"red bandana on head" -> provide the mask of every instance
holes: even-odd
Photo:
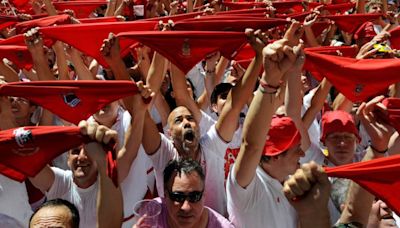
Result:
[[[59,155],[71,149],[92,141],[86,136],[81,135],[79,127],[49,126],[40,126],[38,127],[24,127],[1,131],[0,132],[0,147],[4,149],[0,153],[0,163],[7,167],[4,170],[0,168],[0,172],[6,174],[11,178],[15,180],[21,180],[21,174],[31,177],[35,176],[49,163]],[[108,148],[107,159],[107,173],[112,178],[115,185],[117,186],[117,169],[115,159],[115,155],[112,150]],[[17,172],[11,174],[10,170],[16,170]],[[8,166],[12,169],[7,169]]]
[[[77,125],[81,120],[85,120],[106,105],[111,102],[130,95],[133,95],[138,91],[135,83],[131,81],[97,81],[91,80],[69,81],[70,80],[61,81],[45,81],[23,82],[18,82],[5,84],[0,87],[0,95],[23,97],[45,108],[64,119]]]
[[[18,34],[23,33],[34,27],[42,27],[55,25],[68,24],[72,21],[71,20],[70,16],[66,14],[64,14],[60,15],[50,16],[33,20],[22,22],[16,24],[16,30]]]
[[[206,55],[219,50],[223,56],[229,59],[233,58],[236,51],[244,45],[247,41],[246,35],[241,32],[223,32],[189,31],[151,31],[149,32],[131,32],[121,33],[117,35],[122,42],[127,39],[136,40],[153,49],[169,60],[185,73],[189,72],[197,63],[206,57]],[[164,44],[168,41],[168,45]]]
[[[400,213],[400,199],[397,194],[400,190],[400,182],[397,174],[400,172],[400,155],[395,155],[393,156],[376,159],[364,162],[360,162],[336,167],[325,167],[325,170],[328,176],[333,177],[345,178],[350,179],[355,182],[374,195],[386,202],[391,209],[398,214]]]
[[[305,64],[306,69],[312,72],[316,71],[327,78],[335,87],[349,99],[354,102],[364,101],[371,97],[381,94],[385,91],[390,84],[400,81],[398,74],[400,67],[400,59],[363,59],[359,60],[351,58],[327,55],[306,51],[306,60],[307,64]]]
[[[102,0],[94,1],[96,0],[91,0],[89,1],[65,1],[53,2],[54,7],[58,10],[61,11],[69,9],[74,11],[77,18],[86,18],[97,8],[103,5],[107,5],[106,1]]]
[[[44,37],[62,41],[74,47],[84,53],[96,59],[102,66],[108,66],[108,65],[103,58],[100,52],[101,47],[104,39],[107,39],[110,32],[117,34],[121,32],[130,31],[153,30],[158,23],[155,21],[136,21],[132,22],[99,23],[77,24],[39,28]],[[131,42],[125,43],[120,41],[121,51],[126,49],[133,43]]]
[[[260,19],[240,20],[239,23],[237,19],[235,20],[230,20],[218,19],[218,17],[214,19],[204,20],[198,20],[194,19],[186,21],[186,20],[178,22],[174,25],[174,30],[193,31],[233,31],[244,32],[246,28],[251,28],[255,30],[260,29],[264,31],[277,26],[284,25],[290,23],[286,20],[282,19]]]
[[[335,15],[321,16],[321,18],[327,18],[336,22],[334,23],[342,30],[348,33],[355,33],[359,27],[363,24],[368,21],[374,20],[379,18],[383,14],[351,14],[347,15]]]

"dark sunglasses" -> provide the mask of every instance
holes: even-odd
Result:
[[[202,199],[203,191],[196,191],[190,192],[186,194],[182,192],[172,192],[168,191],[170,199],[176,202],[182,203],[183,202],[187,199],[189,202],[194,203],[195,203],[201,200]]]

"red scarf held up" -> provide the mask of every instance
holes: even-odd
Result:
[[[36,176],[45,166],[58,156],[66,151],[92,141],[88,136],[81,135],[79,127],[51,126],[39,126],[37,127],[24,127],[0,131],[0,147],[4,149],[0,153],[0,164],[7,167],[4,169],[0,169],[0,172],[5,174],[12,179],[21,181],[20,174],[32,177]],[[108,145],[107,150],[107,174],[112,179],[115,186],[118,186],[117,168],[115,158],[115,152],[109,148],[113,147]],[[18,172],[10,173],[9,170],[15,170]]]
[[[400,155],[395,155],[389,157],[381,158],[363,162],[353,163],[352,164],[335,167],[325,167],[325,171],[329,177],[335,177],[350,179],[355,182],[375,196],[387,203],[390,208],[396,213],[400,214],[400,199],[397,194],[400,190],[400,181],[397,174],[400,172]]]
[[[196,21],[195,19],[187,21],[185,20],[176,23],[173,30],[182,31],[233,31],[244,32],[246,28],[251,28],[255,30],[260,29],[264,31],[277,26],[284,25],[288,24],[289,22],[283,19],[260,19],[240,20],[240,22],[237,20],[214,20],[210,18],[209,20],[202,20]]]
[[[386,107],[386,111],[378,110],[375,111],[375,113],[378,117],[380,119],[391,126],[395,128],[397,132],[400,132],[400,98],[397,98],[391,97],[389,98],[385,98],[382,102],[382,104]]]
[[[399,26],[394,29],[393,29],[388,33],[390,33],[390,37],[389,37],[391,48],[395,49],[400,50],[400,28]]]
[[[159,53],[169,60],[185,73],[189,72],[198,62],[205,58],[207,54],[210,54],[216,51],[220,51],[221,55],[231,60],[235,55],[237,50],[247,43],[246,35],[242,32],[221,32],[199,31],[142,31],[140,32],[131,32],[121,33],[117,35],[123,43],[124,40],[138,41],[151,48]],[[168,46],[164,44],[168,42]]]
[[[67,80],[65,81],[61,80],[59,81],[46,81],[18,82],[10,83],[0,86],[0,95],[5,96],[10,96],[23,97],[39,105],[66,120],[77,125],[81,120],[85,120],[93,114],[111,102],[136,93],[138,91],[135,83],[131,81],[103,81],[85,80],[73,81]]]
[[[153,30],[158,23],[155,21],[134,21],[132,22],[118,22],[110,23],[106,22],[102,23],[73,24],[69,25],[45,27],[39,30],[45,38],[49,38],[55,40],[59,40],[72,46],[82,52],[96,59],[103,66],[107,67],[108,65],[101,54],[100,51],[104,39],[107,39],[110,32],[117,34],[121,32],[146,30],[145,31]],[[132,43],[120,42],[121,50],[126,50]],[[122,52],[122,55],[127,54]]]
[[[377,19],[383,15],[381,14],[351,14],[347,15],[333,15],[321,16],[321,18],[326,18],[334,21],[337,26],[342,30],[348,33],[352,34],[356,32],[359,27],[363,24],[368,21],[371,21]]]
[[[26,46],[16,45],[0,45],[0,57],[1,59],[6,58],[12,62],[20,69],[24,69],[29,70],[33,67],[33,63],[31,55],[27,47]]]
[[[61,15],[50,16],[32,20],[22,22],[18,23],[15,25],[17,34],[20,34],[25,32],[32,28],[37,27],[42,27],[56,25],[67,24],[71,23],[71,19],[69,15],[65,14],[61,14]]]
[[[74,11],[77,18],[86,18],[97,8],[103,5],[107,5],[107,2],[102,0],[96,1],[91,0],[91,1],[68,1],[53,2],[54,7],[58,10],[61,11],[69,9]]]
[[[359,60],[352,58],[336,56],[322,54],[306,51],[306,60],[305,69],[312,72],[316,71],[325,77],[342,93],[349,99],[354,102],[366,101],[368,99],[374,96],[382,94],[387,89],[389,85],[399,81],[398,73],[400,69],[400,59],[361,59]]]

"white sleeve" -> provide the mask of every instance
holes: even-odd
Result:
[[[217,132],[214,123],[213,127],[212,125],[205,136],[201,138],[200,143],[203,148],[208,151],[212,151],[214,153],[219,157],[220,157],[224,158],[228,144],[219,136]]]
[[[229,205],[235,207],[236,209],[245,211],[249,209],[258,201],[262,198],[262,193],[261,189],[263,188],[261,181],[256,177],[256,173],[253,179],[250,183],[246,188],[241,187],[237,182],[233,171],[234,169],[234,165],[228,175],[226,186],[226,191]]]
[[[200,110],[201,112],[201,119],[199,124],[200,130],[200,135],[201,137],[205,135],[209,130],[216,122],[211,116],[204,112],[205,111]]]
[[[71,189],[73,179],[72,176],[72,172],[63,170],[56,167],[51,167],[54,173],[55,177],[54,182],[47,193],[46,192],[46,197],[49,199],[53,199],[62,197],[65,194]]]
[[[154,169],[158,171],[163,172],[163,171],[170,160],[172,160],[175,156],[175,151],[174,147],[172,143],[165,135],[160,133],[161,139],[160,147],[159,148],[155,153],[150,156],[149,156],[153,163],[153,165]]]

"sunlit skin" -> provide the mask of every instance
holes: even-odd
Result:
[[[96,163],[91,160],[88,156],[86,152],[83,148],[77,148],[69,151],[68,156],[68,165],[70,168],[73,174],[74,182],[78,187],[83,188],[87,188],[94,184],[96,182],[97,178],[97,167]]]

